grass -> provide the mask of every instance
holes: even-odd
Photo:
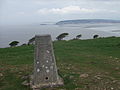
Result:
[[[64,86],[50,89],[44,89],[47,90],[96,90],[120,90],[120,38],[114,38],[109,38],[94,39],[88,40],[78,40],[62,41],[58,41],[54,42],[54,50],[57,63],[57,68],[58,66],[60,76],[62,76],[64,80]],[[31,74],[33,70],[34,51],[34,47],[32,46],[18,46],[20,47],[8,48],[0,48],[0,90],[30,90],[30,88],[26,86],[22,86],[21,84],[24,80],[20,78],[26,75]]]

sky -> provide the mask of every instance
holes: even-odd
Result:
[[[120,0],[0,0],[0,25],[4,25],[29,24],[39,23],[52,22],[57,22],[63,20],[83,19],[111,19],[120,20]]]

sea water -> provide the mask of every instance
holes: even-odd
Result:
[[[82,35],[81,39],[92,39],[95,34],[99,35],[99,37],[106,37],[115,36],[119,37],[120,35],[120,23],[108,23],[110,24],[101,23],[97,24],[99,23],[94,24],[96,23],[92,24],[77,24],[61,25],[48,24],[42,25],[43,24],[39,25],[14,25],[0,26],[0,48],[9,47],[9,43],[13,41],[17,41],[21,42],[18,44],[21,45],[24,43],[28,43],[29,39],[30,39],[36,35],[49,34],[51,35],[53,40],[56,40],[56,38],[59,34],[64,33],[69,33],[69,34],[65,39],[65,40],[69,40],[74,38],[78,35],[80,34]]]

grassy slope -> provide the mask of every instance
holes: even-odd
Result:
[[[102,90],[106,88],[106,90],[112,90],[114,87],[114,90],[119,90],[120,88],[120,38],[104,38],[104,39],[84,40],[78,40],[64,41],[54,42],[54,48],[55,54],[60,75],[64,78],[64,83],[66,84],[62,87],[56,88],[53,89],[57,90],[59,89],[74,90],[97,90],[100,88]],[[34,47],[32,46],[22,46],[20,47],[10,48],[6,48],[0,49],[0,75],[2,72],[3,76],[1,74],[0,77],[0,90],[30,90],[30,88],[21,85],[22,81],[24,81],[21,77],[28,74],[31,74],[33,67]]]

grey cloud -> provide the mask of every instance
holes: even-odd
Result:
[[[58,21],[62,19],[68,19],[85,18],[103,18],[120,19],[119,10],[120,12],[120,0],[0,0],[0,24],[3,23],[23,23],[35,22],[44,21]],[[68,7],[70,6],[75,6],[73,7]],[[40,13],[35,13],[38,11]],[[42,12],[46,14],[41,14]],[[57,15],[56,13],[57,11]],[[65,11],[65,15],[64,13]],[[61,14],[62,13],[64,14]]]

